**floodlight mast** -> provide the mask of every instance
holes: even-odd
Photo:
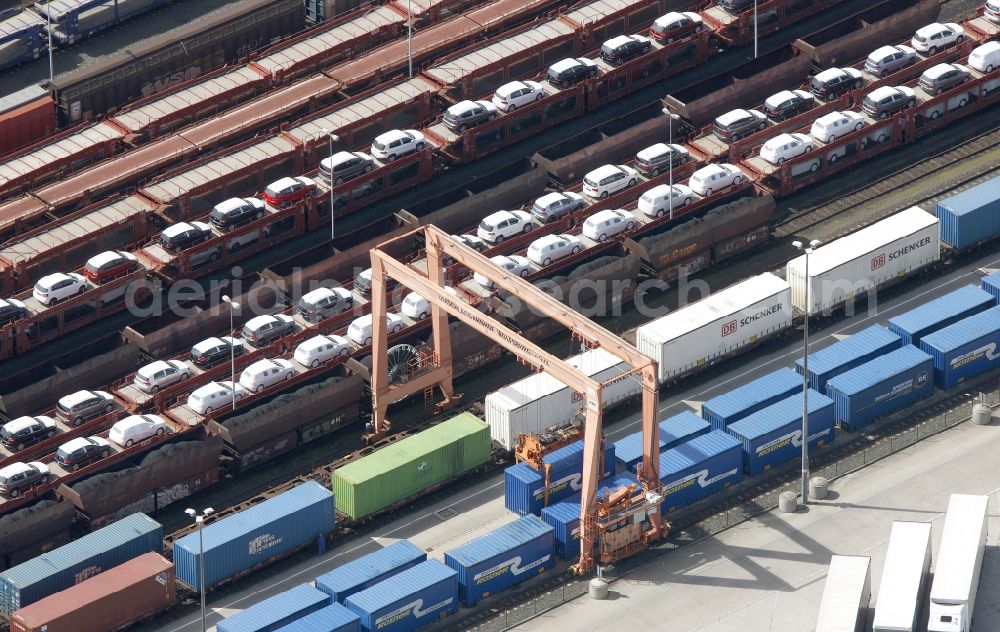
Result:
[[[581,558],[575,569],[581,573],[591,570],[595,563],[593,552],[598,533],[604,533],[605,527],[641,512],[646,514],[636,524],[648,521],[650,528],[635,534],[643,546],[666,535],[668,529],[660,517],[659,449],[657,365],[624,340],[556,300],[521,278],[497,267],[489,259],[432,225],[427,225],[396,238],[408,240],[423,236],[428,274],[396,260],[379,248],[372,249],[372,349],[373,433],[365,438],[371,440],[383,436],[390,425],[385,417],[389,403],[437,385],[442,389],[446,403],[455,397],[452,384],[452,358],[448,318],[451,314],[539,370],[545,371],[585,396],[583,483],[581,498]],[[624,376],[618,376],[601,383],[534,344],[445,290],[443,262],[445,256],[474,272],[478,272],[520,300],[567,327],[590,348],[599,347],[621,359],[633,368]],[[639,373],[642,393],[643,461],[638,473],[644,492],[655,492],[630,502],[599,505],[596,495],[601,468],[602,422],[601,394],[604,386],[625,379],[633,379]],[[430,303],[435,356],[431,367],[402,384],[388,384],[386,275],[425,298]],[[616,559],[642,548],[635,541],[619,547],[620,536],[611,553],[602,552],[602,559]]]

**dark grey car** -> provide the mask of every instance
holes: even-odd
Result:
[[[487,121],[497,118],[498,114],[497,108],[489,101],[476,101],[464,100],[448,108],[443,116],[443,121],[446,127],[455,132],[461,132]]]
[[[342,151],[320,161],[319,172],[320,177],[328,183],[335,186],[365,173],[371,172],[374,167],[374,159],[370,156],[361,152],[352,152]]]

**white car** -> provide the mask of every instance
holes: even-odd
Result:
[[[239,383],[249,392],[260,392],[264,389],[283,381],[290,380],[295,374],[292,362],[285,359],[264,359],[256,361],[244,369],[239,379]]]
[[[587,173],[583,180],[583,194],[593,198],[605,198],[626,188],[633,186],[637,183],[637,173],[635,169],[625,165],[615,165],[607,164]]]
[[[88,288],[88,281],[83,275],[76,273],[63,273],[59,272],[42,277],[35,285],[31,295],[42,305],[51,306],[61,301],[79,294],[83,294]]]
[[[415,320],[421,320],[430,316],[431,312],[431,305],[429,301],[415,292],[410,292],[404,298],[401,305],[401,312],[405,315]]]
[[[582,251],[582,242],[578,237],[566,234],[545,235],[532,242],[527,251],[527,258],[539,266],[547,266],[560,259]]]
[[[865,119],[862,114],[851,111],[834,111],[824,115],[816,120],[811,127],[810,134],[815,139],[826,143],[830,143],[847,134],[861,129],[865,124]]]
[[[728,187],[737,185],[745,179],[743,172],[736,166],[726,163],[710,164],[698,170],[691,176],[688,184],[692,191],[699,195],[707,197]]]
[[[813,139],[809,135],[798,133],[782,133],[764,143],[759,152],[761,157],[772,164],[779,165],[790,159],[798,156],[814,149]]]
[[[233,382],[212,382],[199,388],[189,395],[187,399],[187,406],[198,415],[207,416],[213,412],[232,405],[235,390],[235,401],[238,402],[248,395],[243,386],[237,382],[234,387]]]
[[[916,51],[930,55],[935,55],[938,51],[963,41],[965,37],[964,29],[957,23],[932,23],[917,30],[911,41],[911,45]]]
[[[146,365],[137,371],[133,381],[136,387],[147,393],[156,393],[163,388],[190,378],[193,372],[185,362],[177,360],[169,360],[167,361],[156,361]]]
[[[317,335],[299,344],[294,353],[294,359],[302,365],[309,367],[316,367],[332,358],[350,355],[353,349],[348,339],[342,336],[332,335]]]
[[[170,431],[165,421],[161,417],[154,415],[132,415],[118,421],[111,427],[108,437],[114,443],[122,447],[127,448],[154,436],[162,435]]]
[[[594,240],[603,242],[620,233],[633,230],[638,224],[633,215],[623,209],[604,209],[591,216],[583,223],[582,232],[584,236]]]
[[[638,203],[638,209],[648,217],[653,218],[663,217],[669,213],[671,207],[675,209],[685,206],[693,201],[693,192],[690,187],[682,184],[676,184],[671,188],[667,183],[652,188],[641,196]]]
[[[524,278],[530,273],[530,263],[528,259],[522,256],[516,255],[500,255],[489,258],[491,262],[506,272]],[[474,280],[485,288],[492,290],[495,286],[494,282],[477,271],[473,276]]]
[[[521,210],[510,211],[502,210],[489,215],[481,221],[477,229],[477,237],[492,244],[500,244],[506,239],[517,236],[518,234],[531,232],[533,226],[530,214]]]
[[[492,104],[498,109],[505,112],[511,112],[518,108],[540,100],[547,95],[541,83],[533,81],[514,81],[503,85],[497,89],[495,94],[492,98]]]
[[[386,132],[376,137],[371,145],[371,155],[382,161],[392,161],[400,157],[422,149],[427,145],[422,133],[416,130],[397,130]]]
[[[360,345],[365,346],[372,344],[373,340],[373,316],[369,314],[355,319],[348,328],[347,334],[350,339]],[[401,331],[404,325],[402,318],[398,314],[386,312],[387,333],[392,334]]]

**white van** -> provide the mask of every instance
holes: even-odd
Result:
[[[676,209],[691,203],[694,194],[690,187],[682,184],[674,184],[671,192],[670,185],[664,184],[652,188],[641,196],[638,203],[638,209],[648,217],[653,218],[661,217],[668,214],[671,208]]]
[[[968,66],[980,72],[989,73],[1000,66],[1000,42],[994,41],[990,41],[975,48],[970,54],[968,58]]]
[[[242,373],[238,383],[251,392],[259,392],[282,381],[291,379],[295,373],[291,362],[284,359],[262,359],[248,366]]]
[[[351,343],[344,337],[337,335],[318,335],[306,340],[297,346],[293,358],[305,367],[317,367],[322,363],[336,357],[349,355],[353,350]]]
[[[401,312],[405,315],[415,320],[421,320],[430,316],[431,312],[431,306],[429,301],[415,292],[411,292],[405,296],[401,306]]]
[[[370,345],[373,341],[373,329],[372,325],[373,317],[372,313],[355,319],[349,326],[347,334],[350,339],[360,345]],[[395,333],[402,330],[404,323],[400,315],[392,313],[386,313],[386,319],[389,334]]]

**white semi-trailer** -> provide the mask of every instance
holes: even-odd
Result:
[[[873,632],[915,632],[920,617],[931,559],[931,523],[897,521],[893,523],[881,580],[876,598]]]
[[[869,557],[833,555],[831,559],[821,603],[815,632],[864,632],[870,603],[871,574]]]
[[[988,496],[952,494],[950,500],[939,550],[930,595],[930,611],[928,632],[970,632],[976,595],[982,567],[988,528],[987,517]]]

